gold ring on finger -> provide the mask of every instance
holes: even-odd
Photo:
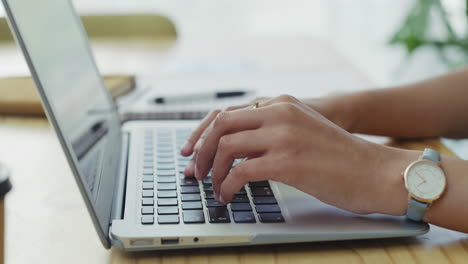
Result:
[[[258,101],[256,102],[253,104],[252,103],[252,107],[253,109],[257,109],[259,106],[259,102]]]

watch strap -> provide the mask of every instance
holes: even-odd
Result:
[[[440,161],[440,154],[436,151],[432,149],[428,148],[426,148],[423,152],[421,157],[426,160],[430,160],[438,164]]]
[[[425,212],[429,205],[428,203],[421,202],[416,200],[412,198],[410,198],[408,204],[408,208],[406,213],[406,217],[411,220],[416,221],[422,221]]]

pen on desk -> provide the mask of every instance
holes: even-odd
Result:
[[[159,104],[164,104],[179,103],[191,101],[198,101],[214,99],[220,99],[234,97],[240,97],[246,95],[249,91],[242,91],[232,91],[212,92],[202,93],[186,94],[173,96],[157,97],[154,99],[154,103]]]

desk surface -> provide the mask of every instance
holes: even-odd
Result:
[[[128,263],[316,263],[395,263],[468,263],[468,235],[436,227],[432,227],[428,234],[415,238],[374,240],[370,241],[350,241],[236,248],[190,250],[170,252],[128,253],[113,249],[108,251],[101,246],[55,135],[45,119],[6,117],[0,117],[0,160],[12,170],[14,189],[7,198],[6,263]],[[351,70],[348,63],[332,52],[327,45],[323,45],[313,39],[301,42],[300,48],[313,47],[308,55],[299,56],[297,50],[292,53],[301,64],[312,62],[307,66],[334,65]],[[272,47],[255,54],[254,50],[243,51],[251,54],[251,59],[257,56],[266,63],[275,51]],[[20,62],[8,72],[0,66],[0,75],[25,73],[20,59],[11,55],[12,60]],[[421,147],[428,144],[434,147],[441,147],[436,141],[404,143],[404,147]],[[170,56],[175,50],[166,47],[153,56],[163,58]],[[109,61],[109,65],[104,65],[104,72],[116,73],[122,70]],[[323,87],[301,92],[313,95],[323,94],[327,87],[322,83]],[[293,40],[292,45],[281,44],[284,53],[286,46],[293,50],[298,42]],[[123,69],[128,69],[136,62],[133,58]],[[294,63],[291,59],[285,63]],[[262,47],[261,43],[253,46]],[[97,55],[105,57],[106,53]],[[279,61],[283,55],[278,55]],[[281,92],[276,90],[271,93]]]

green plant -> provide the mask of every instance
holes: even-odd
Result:
[[[403,24],[390,40],[390,44],[397,45],[403,45],[406,49],[408,56],[412,54],[418,49],[425,46],[431,46],[436,49],[442,61],[452,68],[458,67],[468,64],[468,31],[463,34],[457,34],[454,30],[449,18],[448,14],[441,1],[442,0],[416,0],[415,6],[410,11]],[[446,32],[445,38],[441,39],[437,39],[430,35],[430,26],[434,15],[438,16]],[[468,0],[465,0],[466,4],[465,14],[468,25]]]

